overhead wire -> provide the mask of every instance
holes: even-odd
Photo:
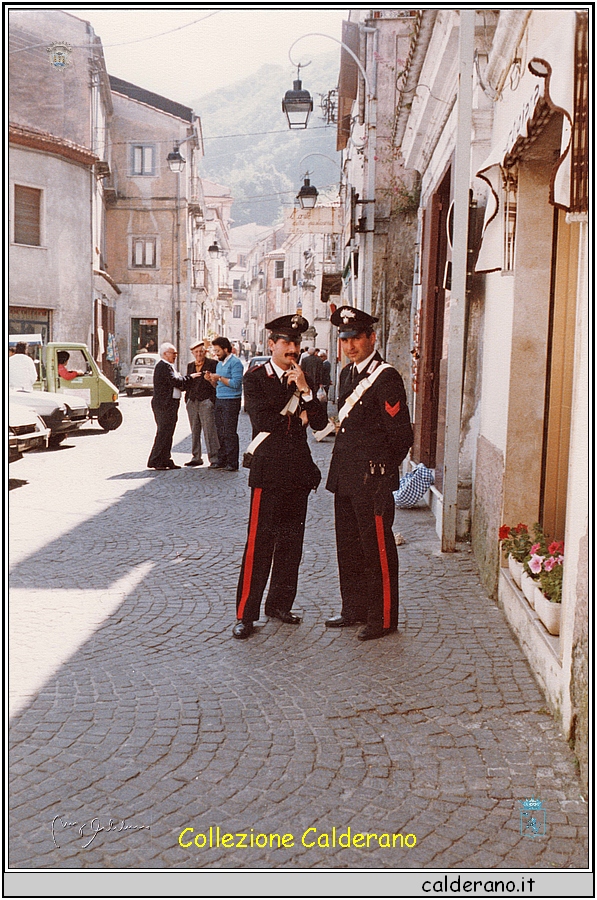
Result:
[[[207,15],[193,21],[161,33],[145,37],[123,42],[111,44],[106,44],[102,42],[102,49],[129,45],[155,39],[175,32],[184,29],[207,19],[223,10],[215,10]],[[22,52],[29,50],[47,46],[47,40],[43,43],[35,44],[9,51],[10,54]],[[74,49],[86,49],[94,45],[86,44],[78,44],[74,45],[69,45]]]

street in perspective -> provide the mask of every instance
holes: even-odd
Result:
[[[10,867],[29,868],[523,868],[583,868],[587,862],[586,812],[575,761],[498,606],[482,591],[468,544],[460,544],[456,553],[442,553],[431,513],[425,505],[397,511],[394,525],[400,561],[399,630],[379,641],[358,642],[355,628],[326,629],[323,621],[340,608],[331,496],[321,486],[310,502],[295,611],[303,617],[298,627],[262,616],[249,642],[234,641],[235,593],[246,534],[249,499],[246,470],[233,472],[181,465],[190,458],[191,437],[186,417],[180,415],[172,455],[180,470],[150,471],[145,466],[155,429],[149,397],[122,397],[123,426],[111,433],[90,425],[53,449],[26,454],[10,471]],[[310,439],[314,459],[326,475],[334,438]],[[531,799],[540,800],[536,833],[526,827]],[[240,413],[241,447],[251,440],[248,414]]]
[[[420,8],[96,5],[62,8],[5,3],[8,108],[6,387],[7,410],[8,872],[17,895],[81,895],[123,875],[113,892],[144,894],[136,875],[150,873],[149,897],[175,872],[179,896],[206,894],[225,871],[244,897],[339,891],[341,896],[482,895],[589,896],[593,879],[588,813],[591,797],[591,432],[588,189],[591,7]],[[245,873],[267,871],[268,890],[244,880]]]

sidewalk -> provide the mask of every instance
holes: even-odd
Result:
[[[114,505],[78,527],[76,555],[70,552],[67,534],[15,565],[14,584],[21,590],[65,590],[73,575],[101,594],[128,570],[140,572],[106,619],[40,688],[33,702],[11,723],[11,867],[417,868],[584,867],[586,863],[586,806],[581,799],[573,758],[498,607],[483,594],[469,548],[443,555],[428,509],[398,510],[394,527],[406,541],[399,547],[401,596],[399,633],[364,644],[356,640],[356,629],[325,630],[324,619],[340,609],[333,528],[333,497],[322,488],[311,499],[297,603],[305,621],[297,628],[268,620],[249,641],[233,641],[234,599],[249,510],[246,474],[184,469],[151,477],[121,468],[112,478],[128,478],[130,490]],[[283,846],[215,846],[218,826],[221,833],[294,836]],[[539,798],[545,811],[545,833],[532,838],[521,832],[520,800]],[[338,844],[348,830],[379,835],[368,847]],[[325,474],[333,442],[312,443],[314,454]],[[98,534],[104,530],[110,552],[98,553]],[[174,450],[188,453],[191,438],[185,438]],[[248,436],[248,422],[243,413],[241,447]],[[114,541],[115,520],[122,539]]]

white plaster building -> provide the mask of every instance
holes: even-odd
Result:
[[[430,495],[444,551],[469,534],[487,592],[498,598],[566,734],[574,740],[583,778],[587,778],[588,684],[588,314],[587,261],[588,149],[588,11],[567,9],[450,10],[419,10],[397,106],[397,139],[407,168],[418,172],[421,180],[420,247],[413,288],[413,364],[415,442],[411,457],[435,469],[436,483]],[[560,636],[550,635],[502,565],[498,535],[499,525],[539,522],[550,538],[566,542]]]

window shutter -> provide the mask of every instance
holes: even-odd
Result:
[[[14,201],[14,239],[15,243],[37,246],[41,246],[41,190],[15,184]]]

